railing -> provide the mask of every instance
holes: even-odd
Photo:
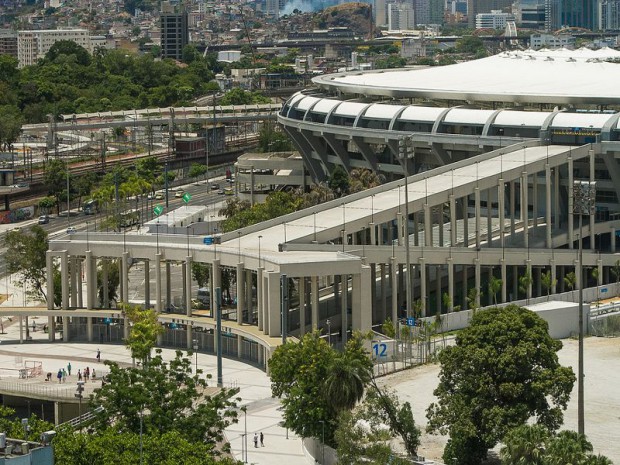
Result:
[[[83,424],[88,423],[94,419],[96,415],[104,410],[103,406],[98,406],[93,410],[85,413],[68,421],[58,425],[57,428],[65,425],[70,426],[75,429],[79,428]]]

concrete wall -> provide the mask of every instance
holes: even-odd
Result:
[[[555,339],[561,339],[571,337],[571,335],[578,334],[579,328],[579,304],[577,303],[552,301],[528,306],[526,308],[533,311],[548,323],[550,336]],[[589,317],[590,305],[584,303],[584,328],[587,328],[587,322]]]

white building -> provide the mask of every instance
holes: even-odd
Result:
[[[515,21],[515,16],[509,13],[505,13],[499,10],[493,10],[489,13],[480,13],[476,15],[476,29],[505,29],[507,21]]]
[[[575,39],[572,35],[566,34],[555,35],[551,34],[532,34],[530,38],[530,48],[537,50],[541,48],[548,48],[552,49],[559,48],[572,48],[575,44]]]
[[[57,42],[63,40],[67,40],[72,41],[81,46],[91,53],[93,52],[89,33],[86,29],[60,29],[56,30],[46,30],[18,31],[18,59],[20,68],[35,64],[39,59],[43,58],[53,45]]]

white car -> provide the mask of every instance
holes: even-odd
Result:
[[[70,226],[67,229],[67,234],[71,235],[76,233],[77,231],[76,227]]]

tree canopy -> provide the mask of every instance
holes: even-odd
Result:
[[[486,457],[487,451],[498,443],[510,429],[523,424],[533,416],[536,423],[554,431],[562,424],[563,416],[575,379],[572,369],[559,365],[557,354],[562,344],[549,336],[547,323],[533,312],[513,305],[503,308],[494,308],[474,314],[469,327],[461,331],[456,337],[456,344],[445,349],[438,355],[441,365],[440,382],[434,393],[439,399],[427,409],[429,432],[449,433],[450,438],[442,456],[448,465],[458,464],[462,465],[477,464]]]

